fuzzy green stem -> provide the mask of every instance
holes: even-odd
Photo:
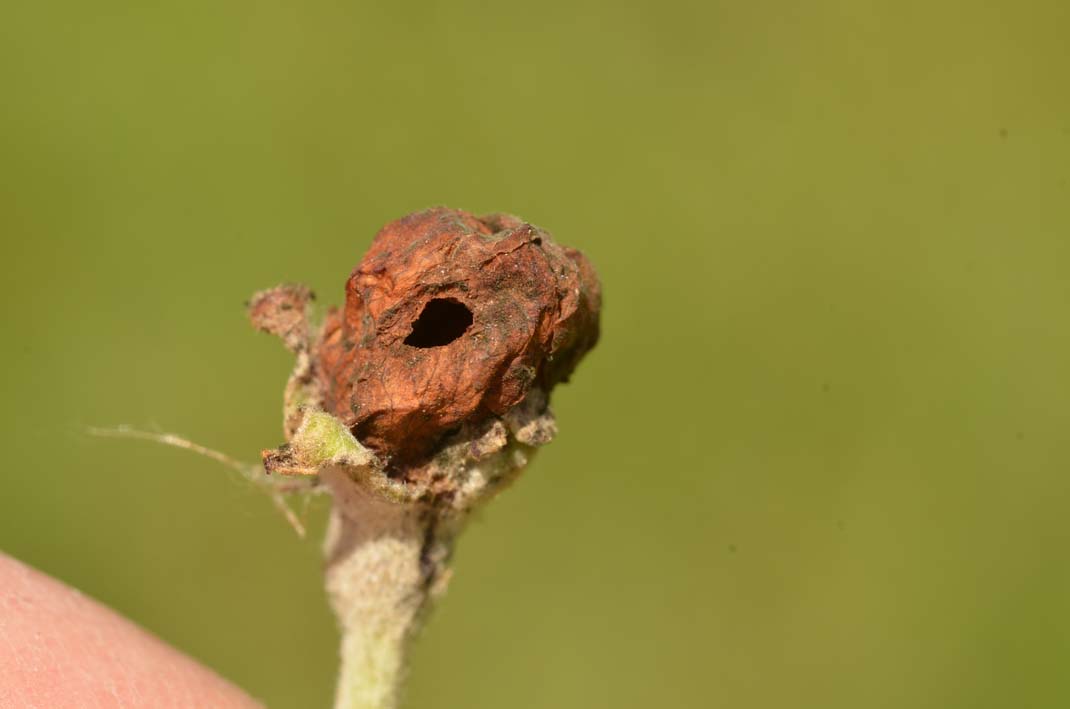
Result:
[[[421,560],[425,535],[418,512],[413,506],[387,501],[352,484],[344,468],[332,467],[323,472],[322,477],[332,489],[335,499],[325,546],[327,556],[326,587],[341,630],[341,664],[335,702],[336,709],[394,709],[398,704],[409,642],[420,624],[421,612],[428,596]]]

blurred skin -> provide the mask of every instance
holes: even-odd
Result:
[[[7,556],[0,554],[0,707],[60,707],[171,706],[254,707],[261,706],[231,684],[117,614],[76,591]]]

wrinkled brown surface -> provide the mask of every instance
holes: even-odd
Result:
[[[502,414],[521,401],[534,384],[546,391],[565,378],[598,338],[599,284],[592,266],[580,252],[555,244],[547,233],[510,215],[492,215],[479,218],[459,210],[436,208],[407,216],[384,227],[347,283],[345,308],[329,314],[319,349],[319,370],[325,394],[325,407],[352,427],[359,440],[398,463],[417,460],[429,454],[442,436],[458,425]],[[405,343],[426,305],[437,298],[464,304],[473,319],[462,335],[444,345],[420,347]]]

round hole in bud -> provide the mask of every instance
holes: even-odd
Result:
[[[455,299],[449,298],[437,298],[429,301],[424,307],[417,319],[413,322],[411,333],[404,339],[404,344],[419,348],[429,348],[445,346],[459,339],[473,323],[473,315],[467,306]]]

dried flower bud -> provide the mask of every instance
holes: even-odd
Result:
[[[325,409],[341,419],[364,444],[396,462],[415,462],[433,452],[439,441],[456,427],[503,415],[522,401],[532,388],[547,392],[566,377],[598,338],[600,287],[592,266],[580,252],[555,244],[547,233],[513,216],[497,214],[479,218],[459,210],[436,208],[408,216],[383,227],[347,283],[345,309],[330,312],[318,348],[318,368]]]

